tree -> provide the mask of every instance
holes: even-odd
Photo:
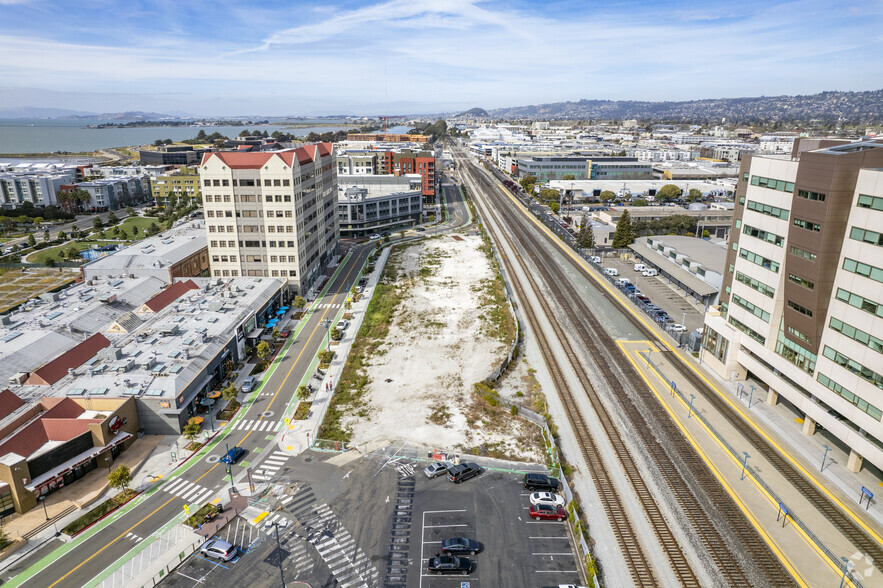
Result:
[[[527,194],[532,195],[537,179],[535,176],[526,176],[519,181],[519,183]]]
[[[697,201],[702,199],[703,195],[701,190],[695,188],[691,188],[688,193],[688,201],[692,202]]]
[[[553,214],[557,214],[560,210],[560,206],[559,202],[555,201],[549,201],[548,204]]]
[[[624,210],[617,224],[612,240],[612,247],[617,249],[626,247],[635,241],[635,234],[629,214],[627,210]]]
[[[553,189],[547,188],[541,190],[539,196],[541,201],[548,203],[551,201],[559,201],[561,197],[560,191]]]
[[[132,206],[128,206],[126,209],[126,212],[127,216],[133,216],[135,215],[135,211],[133,207]]]
[[[184,437],[189,441],[192,442],[197,438],[201,429],[200,424],[192,419],[184,426],[182,433]]]
[[[66,239],[66,235],[64,231],[59,231],[57,235],[57,239],[61,241],[65,240]]]
[[[666,184],[661,188],[657,191],[656,198],[663,201],[669,201],[678,199],[682,194],[682,190],[677,186],[673,184]]]
[[[132,477],[129,467],[123,464],[111,471],[107,476],[108,483],[110,487],[119,490],[126,490],[131,483]]]
[[[580,229],[577,235],[577,243],[580,248],[590,249],[595,247],[595,239],[590,219],[589,219],[588,214],[584,214],[581,220]]]
[[[648,204],[647,200],[643,198],[637,198],[639,199],[635,199],[632,203],[633,206],[647,206]]]
[[[297,396],[299,400],[307,400],[310,396],[310,391],[306,385],[300,385],[297,390]]]
[[[299,311],[303,309],[306,305],[306,299],[301,296],[295,296],[293,303],[295,308]]]
[[[602,202],[607,202],[616,198],[616,194],[612,191],[608,190],[603,190],[599,197]]]
[[[107,220],[109,224],[115,224],[119,222],[118,218],[113,211],[108,212],[108,216]]]
[[[66,251],[66,256],[70,259],[75,259],[79,257],[80,252],[78,248],[74,246],[70,246]]]
[[[575,175],[571,174],[566,174],[562,176],[562,180],[568,181],[569,180],[575,180]]]
[[[261,341],[256,348],[256,352],[258,357],[261,362],[269,355],[270,351],[269,345],[267,341]]]
[[[273,339],[274,345],[278,344],[278,341],[280,337],[279,329],[275,326],[272,331],[271,335]]]
[[[149,236],[154,235],[160,232],[160,227],[155,223],[157,222],[152,222],[149,226],[147,230],[147,235]]]
[[[236,400],[238,391],[234,383],[230,382],[222,391],[223,398],[229,402]]]
[[[50,239],[50,233],[48,229],[45,229],[44,232],[43,238],[44,242],[48,242]]]
[[[36,239],[35,239],[33,234],[29,234],[28,236],[27,243],[29,247],[33,247],[36,243]]]
[[[99,231],[103,228],[104,224],[101,219],[97,216],[93,219],[93,227],[95,231]]]

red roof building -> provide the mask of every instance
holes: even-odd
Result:
[[[143,304],[136,312],[141,313],[157,313],[170,304],[191,290],[200,288],[191,280],[184,281],[173,283],[158,294]]]
[[[26,381],[25,385],[52,385],[68,374],[68,370],[78,367],[94,356],[100,350],[110,345],[110,341],[101,333],[96,333],[84,341],[33,372]]]

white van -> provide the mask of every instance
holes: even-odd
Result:
[[[617,276],[618,274],[618,270],[614,268],[603,268],[603,273],[610,276]]]
[[[591,256],[590,259],[593,263],[597,264],[601,264],[601,258],[598,256]]]
[[[616,285],[621,287],[626,285],[630,283],[629,279],[624,277],[620,277],[615,280]]]
[[[642,272],[648,269],[643,263],[635,263],[633,269],[637,272]]]
[[[644,276],[648,277],[657,276],[659,272],[655,269],[647,269],[642,272],[643,277]]]

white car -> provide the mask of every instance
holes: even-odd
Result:
[[[564,507],[566,502],[563,496],[549,492],[535,492],[530,495],[530,501],[532,505],[536,505],[541,504]]]
[[[681,324],[675,323],[671,325],[670,324],[669,329],[675,332],[686,332],[687,328],[683,325]]]
[[[659,272],[655,269],[648,269],[642,272],[642,276],[648,277],[657,276]]]
[[[368,238],[373,241],[374,240],[378,240],[380,239],[380,235],[375,233],[376,234],[370,234]]]
[[[592,262],[597,264],[601,264],[601,258],[598,256],[591,256],[590,258]]]

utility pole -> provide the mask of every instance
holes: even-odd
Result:
[[[283,563],[280,543],[278,529],[278,523],[274,523],[275,531],[275,536],[277,544],[277,552],[278,562],[280,574],[281,584],[282,588],[285,588],[286,586],[284,578]]]

